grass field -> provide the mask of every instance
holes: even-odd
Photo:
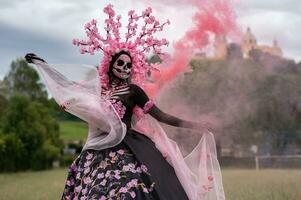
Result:
[[[226,196],[228,200],[301,200],[301,170],[264,170],[260,171],[250,170],[238,170],[226,169],[222,171],[224,180],[224,185]],[[0,199],[7,200],[55,200],[60,198],[64,185],[67,169],[57,169],[55,170],[37,172],[29,172],[6,174],[0,174]]]
[[[64,121],[60,121],[62,122],[59,122],[60,130],[60,138],[66,141],[67,140],[85,140],[87,136],[88,132],[88,128],[87,123],[83,122]]]
[[[225,191],[227,200],[301,200],[301,170],[263,170],[259,171],[251,170],[244,170],[224,169],[222,172]],[[0,174],[0,200],[53,200],[60,199],[65,182],[67,169],[57,169],[48,171],[34,172],[13,173],[7,174]],[[86,123],[82,122],[62,121],[60,124],[60,138],[65,141],[72,140],[84,140],[87,136],[88,127]]]

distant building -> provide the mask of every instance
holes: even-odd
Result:
[[[282,57],[283,57],[283,53],[281,48],[278,45],[278,44],[277,40],[274,40],[272,46],[264,45],[259,45],[257,42],[257,40],[253,33],[252,33],[250,28],[248,27],[246,32],[243,37],[242,41],[240,45],[244,55],[245,58],[249,57],[249,52],[253,49],[257,49],[265,53],[268,53],[275,56]]]
[[[259,45],[255,36],[252,32],[249,26],[246,31],[243,35],[243,37],[240,43],[236,44],[237,43],[229,43],[227,39],[226,35],[221,35],[216,37],[213,45],[214,51],[213,56],[207,56],[205,52],[200,53],[196,53],[193,58],[198,60],[211,59],[218,60],[228,58],[230,54],[232,58],[233,52],[229,52],[230,49],[230,51],[235,50],[234,54],[239,57],[239,51],[241,51],[243,57],[245,58],[249,58],[249,52],[254,49],[256,49],[269,54],[282,58],[283,54],[282,50],[279,46],[277,40],[274,40],[272,45],[271,46],[267,45]]]
[[[224,59],[227,55],[227,49],[228,43],[227,39],[225,35],[220,36],[216,37],[214,45],[215,53],[214,52],[215,56],[213,56],[217,59]]]

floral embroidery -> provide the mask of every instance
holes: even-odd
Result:
[[[121,101],[114,99],[110,99],[110,101],[118,114],[120,118],[124,118],[123,117],[126,111],[126,108]]]
[[[145,181],[140,177],[146,177],[150,175],[146,166],[137,162],[133,155],[128,149],[116,148],[106,152],[105,156],[101,153],[96,153],[91,150],[84,151],[82,156],[77,158],[71,165],[69,169],[69,175],[66,184],[63,197],[62,199],[73,199],[77,200],[88,199],[114,200],[131,199],[135,199],[137,192],[144,193],[146,196],[154,190],[155,182]]]
[[[214,185],[213,180],[214,179],[212,175],[208,175],[207,179],[208,179],[202,187],[204,193],[210,192],[213,188],[213,183]]]

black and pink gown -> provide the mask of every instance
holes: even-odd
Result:
[[[107,200],[127,200],[131,199],[146,200],[189,200],[172,167],[165,159],[152,141],[143,134],[136,131],[131,128],[131,121],[135,105],[145,109],[145,105],[151,101],[139,86],[135,85],[129,85],[129,94],[121,95],[116,99],[112,100],[112,104],[122,106],[123,109],[119,114],[122,120],[127,126],[127,131],[125,136],[121,143],[113,147],[101,150],[86,149],[82,151],[69,168],[67,179],[62,199],[84,200],[88,199]],[[172,117],[162,112],[153,104],[147,111],[152,112],[160,121],[164,121],[173,125],[177,125],[179,123],[178,119]]]
[[[148,199],[169,200],[225,200],[220,168],[216,153],[216,146],[214,136],[210,131],[198,131],[202,135],[196,146],[184,158],[176,141],[170,139],[158,122],[162,122],[173,126],[187,128],[194,126],[195,124],[169,115],[163,112],[155,105],[149,99],[142,89],[138,86],[133,84],[119,86],[124,88],[106,90],[101,86],[99,72],[94,66],[82,65],[58,65],[48,64],[38,59],[31,60],[37,67],[39,73],[56,102],[65,110],[87,122],[89,127],[87,140],[80,154],[70,166],[62,199],[75,199],[83,200],[87,199],[108,200]],[[132,117],[136,108],[142,109],[146,114],[132,127]]]

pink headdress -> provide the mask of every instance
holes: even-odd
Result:
[[[109,69],[109,64],[113,55],[123,50],[128,52],[132,58],[132,65],[131,78],[132,82],[141,85],[146,79],[146,75],[148,71],[153,69],[152,65],[148,64],[146,61],[145,53],[152,51],[161,58],[166,54],[162,52],[161,46],[168,46],[169,42],[165,39],[158,39],[154,37],[154,33],[162,31],[165,25],[170,23],[169,20],[162,24],[152,15],[152,10],[150,7],[143,11],[141,15],[137,15],[134,10],[128,12],[129,20],[128,18],[127,30],[123,42],[120,33],[120,28],[122,27],[120,14],[116,16],[112,5],[108,4],[103,10],[109,17],[105,20],[105,24],[104,28],[106,32],[106,36],[102,37],[99,32],[97,26],[97,21],[94,19],[85,25],[86,34],[88,38],[85,40],[73,39],[73,44],[81,47],[80,51],[82,54],[89,53],[93,56],[95,51],[104,51],[104,57],[100,64],[99,71],[102,85],[107,86],[109,78],[107,73]],[[144,25],[138,30],[138,24],[139,20],[144,21]],[[138,35],[137,31],[141,31]]]

